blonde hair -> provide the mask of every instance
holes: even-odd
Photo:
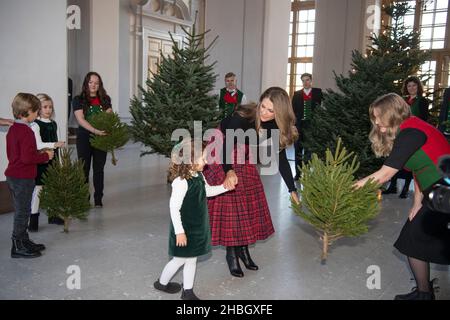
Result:
[[[52,98],[48,95],[44,93],[40,93],[36,95],[37,99],[38,97],[41,103],[46,101],[50,101],[52,105],[52,110],[51,119],[53,119],[55,115],[54,104]],[[38,115],[41,116],[40,111],[41,111],[39,108],[39,112]]]
[[[37,97],[32,94],[26,93],[18,93],[14,99],[12,103],[12,109],[14,118],[17,119],[25,118],[29,116],[29,112],[35,112],[39,110],[40,106],[40,101]]]
[[[279,87],[271,87],[262,94],[259,101],[256,118],[256,128],[258,133],[262,127],[260,116],[260,112],[262,101],[267,98],[273,103],[276,123],[280,131],[280,150],[284,149],[295,142],[298,138],[298,132],[295,125],[296,119],[289,96],[285,90]]]
[[[196,170],[195,157],[203,154],[203,151],[206,146],[206,143],[202,141],[201,144],[201,150],[197,150],[195,149],[198,144],[194,139],[185,139],[180,143],[175,146],[172,151],[170,164],[168,171],[168,181],[173,182],[177,177],[188,180],[192,178],[193,174]],[[186,158],[184,154],[186,151],[190,152],[190,156]],[[201,151],[200,155],[197,153]]]
[[[368,138],[372,144],[372,149],[377,157],[383,157],[387,156],[391,153],[395,139],[401,124],[411,116],[411,111],[409,106],[402,97],[394,93],[390,93],[380,97],[372,103],[369,109],[369,114],[372,124],[372,128]],[[386,126],[387,132],[383,133],[381,132],[379,127],[375,122],[374,109],[379,110],[381,123]]]

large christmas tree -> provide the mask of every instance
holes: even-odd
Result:
[[[147,89],[140,87],[143,98],[135,97],[132,101],[130,109],[133,118],[131,132],[135,141],[140,142],[151,149],[144,150],[141,154],[158,153],[169,157],[173,147],[177,142],[171,140],[172,132],[177,129],[187,129],[193,136],[194,130],[194,121],[202,121],[203,132],[218,125],[220,113],[217,107],[217,96],[211,95],[217,77],[213,71],[214,63],[210,64],[205,63],[210,47],[214,44],[215,40],[206,49],[203,45],[206,32],[198,35],[194,24],[191,32],[183,28],[186,36],[182,47],[171,36],[173,44],[173,55],[169,57],[161,56],[161,61],[157,73],[147,80]]]
[[[334,74],[338,91],[328,90],[324,95],[323,108],[318,108],[312,118],[310,126],[305,129],[305,146],[323,158],[327,148],[331,148],[336,144],[337,138],[341,137],[345,145],[356,154],[361,164],[357,175],[362,176],[372,172],[380,167],[382,161],[374,157],[368,138],[371,126],[368,112],[369,106],[377,97],[390,92],[401,94],[401,88],[405,79],[409,76],[417,74],[421,65],[427,60],[429,54],[420,49],[419,33],[407,29],[404,23],[404,16],[412,9],[407,2],[393,2],[390,6],[382,8],[391,20],[389,25],[384,26],[384,31],[379,35],[370,36],[372,43],[365,54],[356,50],[352,52],[352,66],[347,76]]]

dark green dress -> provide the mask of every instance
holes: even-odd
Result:
[[[42,142],[47,143],[52,143],[58,141],[57,132],[57,125],[55,121],[48,122],[44,122],[40,120],[35,120],[35,123],[39,125]],[[48,166],[52,163],[54,159],[44,164],[38,164],[37,169],[38,173],[35,181],[36,185],[43,185],[43,176],[46,171]],[[56,151],[55,153],[55,159],[56,157]]]
[[[176,236],[174,230],[173,224],[170,225],[169,246],[169,255],[175,257],[182,257],[187,258],[192,257],[196,257],[207,254],[211,251],[211,237],[205,185],[204,176],[200,174],[197,176],[187,180],[188,185],[188,189],[181,208],[181,220],[187,239],[187,247],[176,247]]]

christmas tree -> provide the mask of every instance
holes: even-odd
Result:
[[[78,160],[71,162],[71,152],[67,149],[61,149],[61,156],[49,166],[44,176],[44,184],[41,194],[40,192],[41,207],[47,210],[48,217],[59,217],[64,219],[64,232],[69,233],[69,220],[76,219],[84,220],[87,216],[90,208],[89,197],[89,187],[85,180],[82,161]]]
[[[357,176],[364,176],[379,168],[381,164],[381,160],[374,157],[368,137],[371,127],[368,111],[370,105],[378,97],[387,93],[394,92],[401,95],[401,90],[404,80],[409,76],[417,74],[421,65],[428,59],[429,54],[420,50],[419,33],[408,31],[403,21],[404,17],[412,8],[405,2],[393,2],[383,9],[390,18],[391,24],[384,27],[384,31],[379,35],[374,35],[370,37],[372,44],[364,54],[356,50],[352,52],[352,63],[351,70],[347,76],[334,74],[338,91],[328,90],[324,95],[323,107],[316,109],[311,121],[311,125],[305,129],[306,140],[305,144],[306,148],[322,157],[327,149],[334,146],[338,137],[356,154],[361,164]]]
[[[147,89],[140,87],[143,98],[134,97],[131,104],[132,123],[131,132],[135,142],[141,142],[150,149],[144,150],[141,154],[158,153],[170,157],[172,148],[178,141],[171,141],[172,132],[177,129],[187,129],[193,136],[194,130],[194,121],[202,121],[202,131],[217,127],[221,114],[217,107],[217,96],[211,95],[217,77],[213,72],[214,63],[209,65],[205,63],[210,48],[215,42],[217,38],[206,48],[202,47],[206,32],[198,35],[194,24],[191,33],[184,28],[185,35],[184,46],[180,46],[171,36],[173,44],[173,56],[167,57],[161,56],[161,62],[158,66],[158,72],[147,80]]]
[[[92,146],[97,149],[102,150],[106,152],[110,152],[112,156],[112,164],[117,166],[117,160],[115,156],[115,150],[124,146],[128,142],[129,138],[129,131],[128,126],[120,121],[120,117],[115,113],[102,112],[92,116],[89,120],[90,124],[95,128],[99,130],[105,131],[107,133],[105,136],[93,135],[90,140]]]
[[[328,149],[326,153],[326,158],[324,162],[314,153],[311,161],[303,165],[303,173],[300,180],[303,188],[300,192],[302,203],[298,204],[292,201],[294,212],[314,227],[317,231],[323,244],[322,257],[322,264],[327,260],[329,245],[340,238],[348,236],[356,237],[368,231],[367,222],[378,214],[379,208],[377,197],[378,185],[372,181],[368,182],[365,186],[355,190],[353,186],[356,181],[354,175],[358,168],[357,157],[352,153],[348,153],[345,147],[341,147],[342,141],[338,139],[335,155]]]

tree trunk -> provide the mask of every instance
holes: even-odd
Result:
[[[69,233],[69,217],[64,217],[64,231],[65,233]]]
[[[328,250],[329,243],[328,234],[325,232],[324,231],[323,238],[323,243],[322,260],[322,264],[325,264],[326,260],[327,260]]]
[[[117,160],[115,157],[115,155],[114,150],[111,151],[112,159],[112,163],[115,167],[116,166],[118,161]]]

